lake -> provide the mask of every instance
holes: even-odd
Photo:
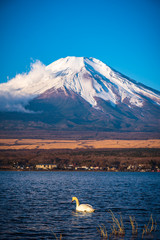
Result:
[[[144,224],[148,224],[149,219],[152,213],[153,220],[157,222],[157,231],[153,232],[149,235],[144,235],[144,239],[160,239],[160,232],[158,232],[160,228],[160,173],[136,173],[106,172],[13,172],[0,172],[0,239],[56,239],[55,234],[59,240],[62,233],[62,239],[73,240],[77,239],[92,240],[96,240],[101,239],[100,232],[96,229],[104,223],[109,235],[111,232],[112,221],[110,209],[119,220],[122,215],[125,232],[125,237],[113,237],[110,239],[141,239]],[[92,205],[97,210],[93,213],[89,214],[76,213],[75,208],[75,202],[71,204],[72,196],[76,196],[81,203],[87,203]],[[132,236],[131,226],[129,216],[135,217],[138,227],[138,236]]]

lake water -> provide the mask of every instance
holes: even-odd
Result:
[[[112,222],[111,217],[110,210],[118,217],[122,216],[125,229],[125,236],[120,238],[111,236],[111,239],[137,239],[141,239],[143,226],[148,223],[151,214],[153,215],[153,219],[157,221],[157,225],[158,230],[147,236],[143,239],[160,239],[160,173],[128,173],[90,172],[0,172],[0,239],[56,239],[54,235],[55,233],[58,240],[61,232],[63,240],[81,239],[88,240],[96,240],[101,239],[100,235],[97,229],[100,225],[104,224],[109,234],[111,233],[111,226]],[[75,202],[71,203],[72,196],[78,197],[80,203],[89,203],[97,210],[93,213],[89,214],[76,213],[75,208]],[[134,216],[138,224],[138,236],[133,237],[131,233],[131,228],[129,216]]]

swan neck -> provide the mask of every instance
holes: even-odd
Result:
[[[76,205],[78,208],[79,205],[79,201],[76,197],[75,202],[76,200]]]

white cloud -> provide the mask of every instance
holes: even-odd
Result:
[[[46,69],[45,65],[44,65],[39,61],[37,61],[33,63],[32,62],[30,71],[27,73],[18,74],[12,79],[5,83],[0,84],[0,111],[13,111],[30,113],[32,112],[26,109],[25,108],[25,107],[31,99],[35,98],[38,94],[36,91],[36,87],[39,81],[46,78],[47,77],[49,73]]]

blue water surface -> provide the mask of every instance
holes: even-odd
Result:
[[[0,172],[0,239],[56,239],[55,233],[58,239],[62,233],[62,239],[73,240],[77,239],[92,240],[101,239],[100,233],[97,229],[100,225],[104,224],[109,235],[111,234],[111,230],[112,222],[110,210],[114,213],[116,217],[120,219],[120,215],[122,216],[125,229],[125,237],[115,237],[113,236],[109,239],[141,239],[144,224],[148,224],[149,219],[152,213],[153,218],[157,223],[157,231],[145,236],[144,239],[160,239],[160,173],[124,173],[118,172],[114,173],[106,172],[15,172],[10,172]],[[72,196],[76,196],[81,203],[87,203],[92,205],[97,210],[93,213],[89,214],[76,213],[75,208],[75,202],[71,203]],[[133,237],[130,223],[129,216],[134,216],[138,225],[138,235]]]

